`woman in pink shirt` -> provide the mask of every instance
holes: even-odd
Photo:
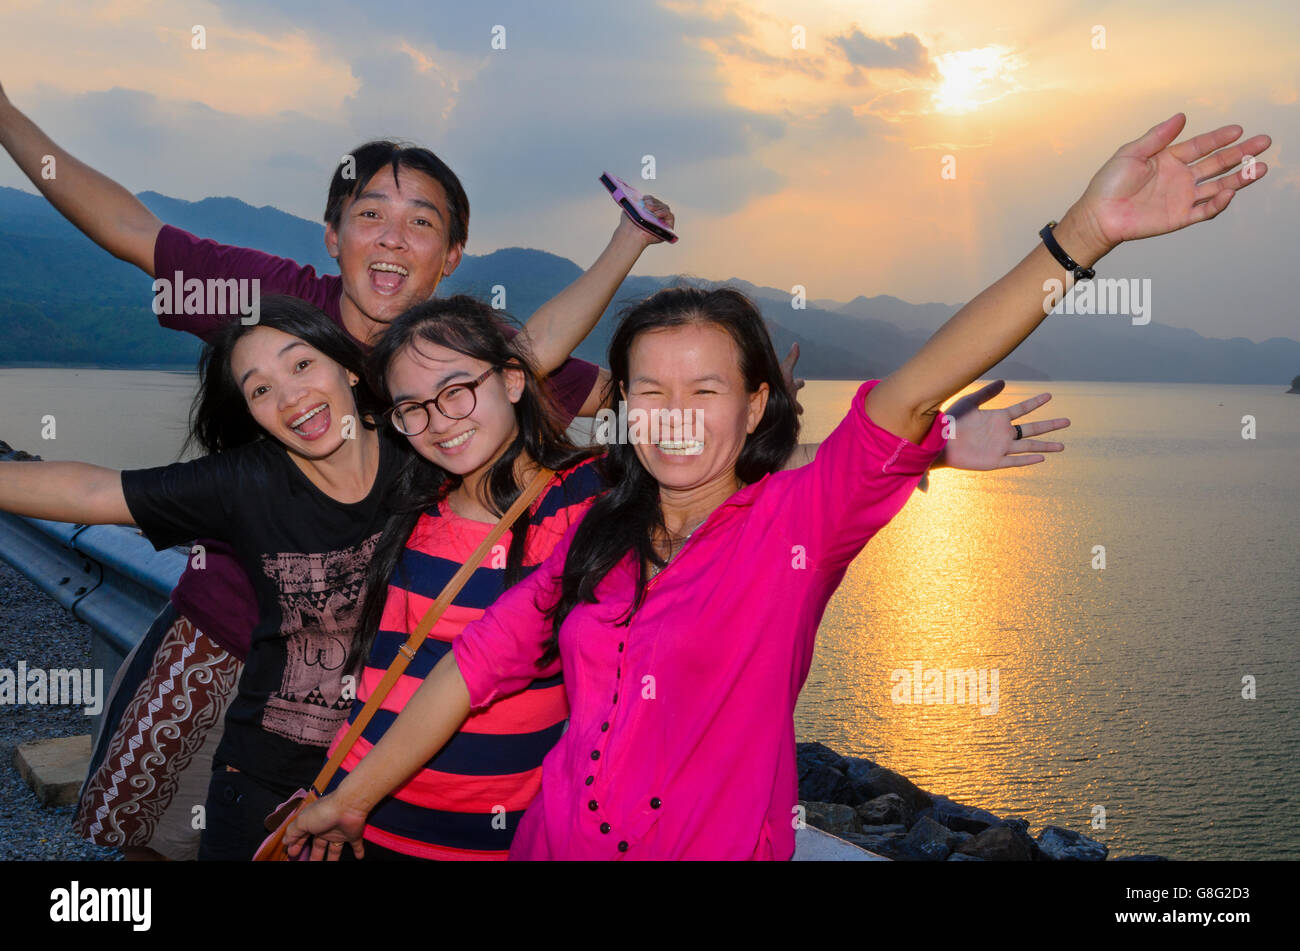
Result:
[[[946,441],[941,405],[1016,348],[1052,310],[1043,291],[1091,277],[1091,266],[1120,242],[1168,232],[1215,217],[1262,169],[1209,181],[1270,144],[1265,135],[1226,149],[1242,132],[1232,125],[1172,147],[1181,113],[1121,148],[1093,179],[1083,196],[1012,271],[965,306],[906,363],[883,381],[867,381],[855,393],[844,419],[804,468],[778,471],[797,439],[796,415],[762,319],[752,302],[734,290],[670,289],[630,310],[610,343],[610,367],[629,415],[681,410],[662,433],[627,427],[633,443],[611,446],[608,456],[616,481],[528,579],[508,591],[455,641],[382,740],[336,791],[302,812],[285,837],[292,850],[313,834],[312,856],[336,858],[344,842],[357,843],[370,807],[441,746],[469,712],[563,667],[571,708],[570,727],[543,763],[541,790],[520,823],[509,855],[524,859],[788,859],[793,855],[797,785],[792,712],[810,664],[818,621],[849,563],[900,508]]]

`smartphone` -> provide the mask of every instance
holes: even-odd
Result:
[[[600,181],[609,191],[612,197],[636,225],[648,233],[669,243],[675,243],[679,238],[665,222],[654,215],[643,206],[643,194],[623,180],[605,171],[600,177]]]

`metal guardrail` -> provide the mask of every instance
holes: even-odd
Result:
[[[0,512],[0,557],[73,614],[92,627],[118,656],[124,657],[143,636],[163,606],[185,566],[188,553],[183,547],[157,553],[137,529],[118,526],[86,526],[24,517]],[[0,460],[33,460],[38,458],[14,451],[0,441]]]
[[[136,530],[118,526],[84,526],[22,517],[0,512],[0,557],[77,617],[90,625],[124,657],[151,626],[184,568],[187,555],[183,548],[157,552]]]

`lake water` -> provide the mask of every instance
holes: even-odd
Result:
[[[1181,858],[1300,858],[1295,789],[1300,785],[1300,706],[1294,686],[1300,667],[1300,399],[1275,386],[1063,382],[1009,385],[994,403],[1004,406],[1046,390],[1054,399],[1029,418],[1069,417],[1073,425],[1055,437],[1068,448],[1033,466],[983,473],[940,470],[851,566],[822,623],[814,663],[796,711],[797,736],[887,765],[924,788],[992,811],[1077,830],[1110,845],[1112,855],[1154,853]],[[0,439],[51,459],[77,459],[120,468],[164,464],[177,458],[194,376],[156,371],[0,369]],[[895,670],[972,670],[997,673],[996,703],[895,703]],[[813,381],[801,393],[806,441],[824,438],[844,414],[856,383]],[[42,417],[54,416],[56,439],[42,439]],[[1256,439],[1242,439],[1242,416],[1254,417]],[[1255,700],[1242,698],[1246,683],[1254,683]]]

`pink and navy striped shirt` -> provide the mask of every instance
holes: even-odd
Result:
[[[446,745],[409,780],[372,810],[363,839],[395,851],[423,858],[449,860],[504,860],[525,809],[539,790],[542,760],[562,735],[568,712],[566,690],[558,671],[521,681],[516,692],[471,715]],[[351,714],[330,745],[331,754],[429,606],[490,531],[493,525],[460,517],[444,501],[419,517],[390,585],[375,642],[362,674]],[[502,594],[511,533],[507,531],[449,606],[344,761],[326,791],[331,791],[379,740],[438,661],[447,653],[454,638]],[[526,571],[544,561],[563,535],[607,486],[595,469],[593,457],[556,476],[532,505],[524,562]]]
[[[797,791],[793,710],[811,664],[817,628],[825,607],[854,557],[898,513],[945,443],[939,414],[918,445],[892,434],[868,418],[864,399],[877,380],[860,386],[844,419],[805,467],[772,473],[738,491],[714,510],[664,569],[649,582],[644,602],[627,627],[615,624],[633,600],[639,567],[630,553],[596,585],[598,603],[577,605],[559,631],[560,660],[540,674],[563,672],[571,708],[569,728],[543,760],[541,791],[525,814],[510,849],[511,859],[790,859],[794,851]],[[537,606],[550,607],[575,530],[571,529],[542,566],[507,592],[452,644],[474,710],[480,710],[534,680],[550,626]]]

